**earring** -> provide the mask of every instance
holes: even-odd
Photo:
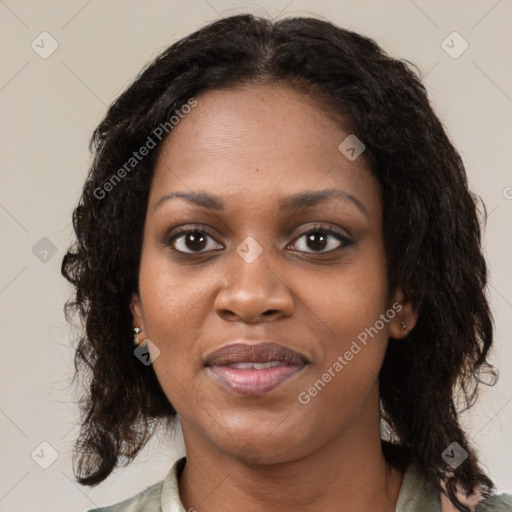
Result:
[[[141,332],[141,328],[139,327],[134,327],[132,331],[134,335],[133,342],[134,340],[134,345],[138,346],[139,344],[139,340],[137,336]]]
[[[402,329],[406,332],[404,333],[407,334],[407,328],[404,320],[401,321],[401,325]]]

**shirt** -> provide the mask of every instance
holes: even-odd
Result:
[[[182,457],[174,463],[165,479],[143,490],[134,496],[114,505],[89,510],[88,512],[195,512],[193,508],[186,510],[180,500],[178,484],[179,475],[185,464],[186,457]],[[439,493],[435,487],[422,476],[417,466],[413,464],[409,466],[405,472],[395,511],[400,512],[442,512]],[[512,512],[512,495],[502,494],[493,496],[476,506],[476,512]]]

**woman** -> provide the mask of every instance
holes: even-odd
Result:
[[[431,108],[423,84],[403,62],[390,58],[370,39],[317,19],[299,18],[277,22],[246,15],[220,19],[175,44],[158,57],[114,103],[92,137],[96,154],[73,220],[78,241],[63,258],[62,273],[77,289],[67,311],[78,310],[87,327],[76,351],[77,373],[91,382],[83,402],[82,429],[76,448],[78,482],[92,487],[104,480],[121,461],[130,462],[162,422],[170,430],[180,421],[187,455],[174,464],[165,480],[104,511],[371,511],[511,510],[512,497],[496,494],[460,424],[453,392],[468,405],[473,404],[479,382],[493,371],[487,360],[492,341],[492,321],[485,293],[487,270],[481,249],[476,201],[468,190],[463,163]]]

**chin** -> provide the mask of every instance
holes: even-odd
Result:
[[[238,458],[241,461],[250,465],[261,465],[278,464],[296,460],[308,454],[311,443],[304,437],[296,438],[288,431],[284,431],[277,433],[270,430],[260,431],[252,429],[250,433],[246,435],[239,433],[233,433],[222,439],[218,439],[214,441],[218,448],[230,456]]]

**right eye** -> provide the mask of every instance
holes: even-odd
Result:
[[[222,248],[222,246],[215,241],[212,236],[202,229],[192,228],[181,228],[166,238],[166,245],[171,245],[173,249],[181,253],[192,254],[201,253]],[[217,244],[217,247],[212,247],[210,246]]]

